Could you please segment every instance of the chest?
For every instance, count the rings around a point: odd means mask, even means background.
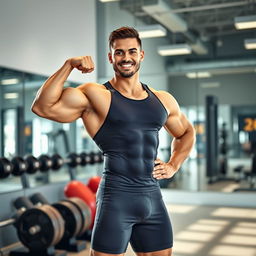
[[[112,97],[110,109],[108,118],[110,122],[115,123],[126,125],[130,125],[132,124],[136,126],[138,125],[159,127],[163,126],[166,120],[167,116],[166,112],[164,108],[158,100],[152,94],[147,98],[143,100],[135,100],[127,99],[118,95],[113,94]]]

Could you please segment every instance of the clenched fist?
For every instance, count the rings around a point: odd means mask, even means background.
[[[94,69],[94,64],[92,59],[91,56],[81,56],[79,57],[74,57],[69,59],[70,65],[74,68],[78,69],[79,70],[83,72],[81,73],[89,73],[93,71]]]

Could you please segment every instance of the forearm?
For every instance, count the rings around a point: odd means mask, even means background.
[[[48,78],[38,91],[35,99],[32,105],[32,109],[48,108],[55,104],[60,98],[62,94],[63,90],[64,83],[67,79],[71,72],[73,68],[70,63],[68,59],[64,64],[58,71]]]
[[[171,148],[172,148],[171,156],[169,162],[177,171],[188,156],[192,149],[195,142],[195,132],[193,127],[191,126],[181,137],[173,139]]]

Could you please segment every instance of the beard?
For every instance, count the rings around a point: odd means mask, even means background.
[[[140,68],[140,63],[131,62],[127,62],[123,61],[117,64],[113,64],[113,68],[116,74],[124,78],[128,78],[132,77],[135,73],[137,73]],[[131,71],[122,71],[118,69],[118,65],[122,65],[123,64],[133,64],[135,68],[135,70]]]

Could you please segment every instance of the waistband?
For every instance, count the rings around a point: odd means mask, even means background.
[[[130,192],[137,192],[135,193],[142,192],[149,192],[153,191],[158,190],[160,189],[159,182],[155,179],[152,177],[127,177],[122,175],[118,175],[107,173],[109,174],[103,174],[99,187],[102,189],[112,190],[112,189],[121,191]]]

